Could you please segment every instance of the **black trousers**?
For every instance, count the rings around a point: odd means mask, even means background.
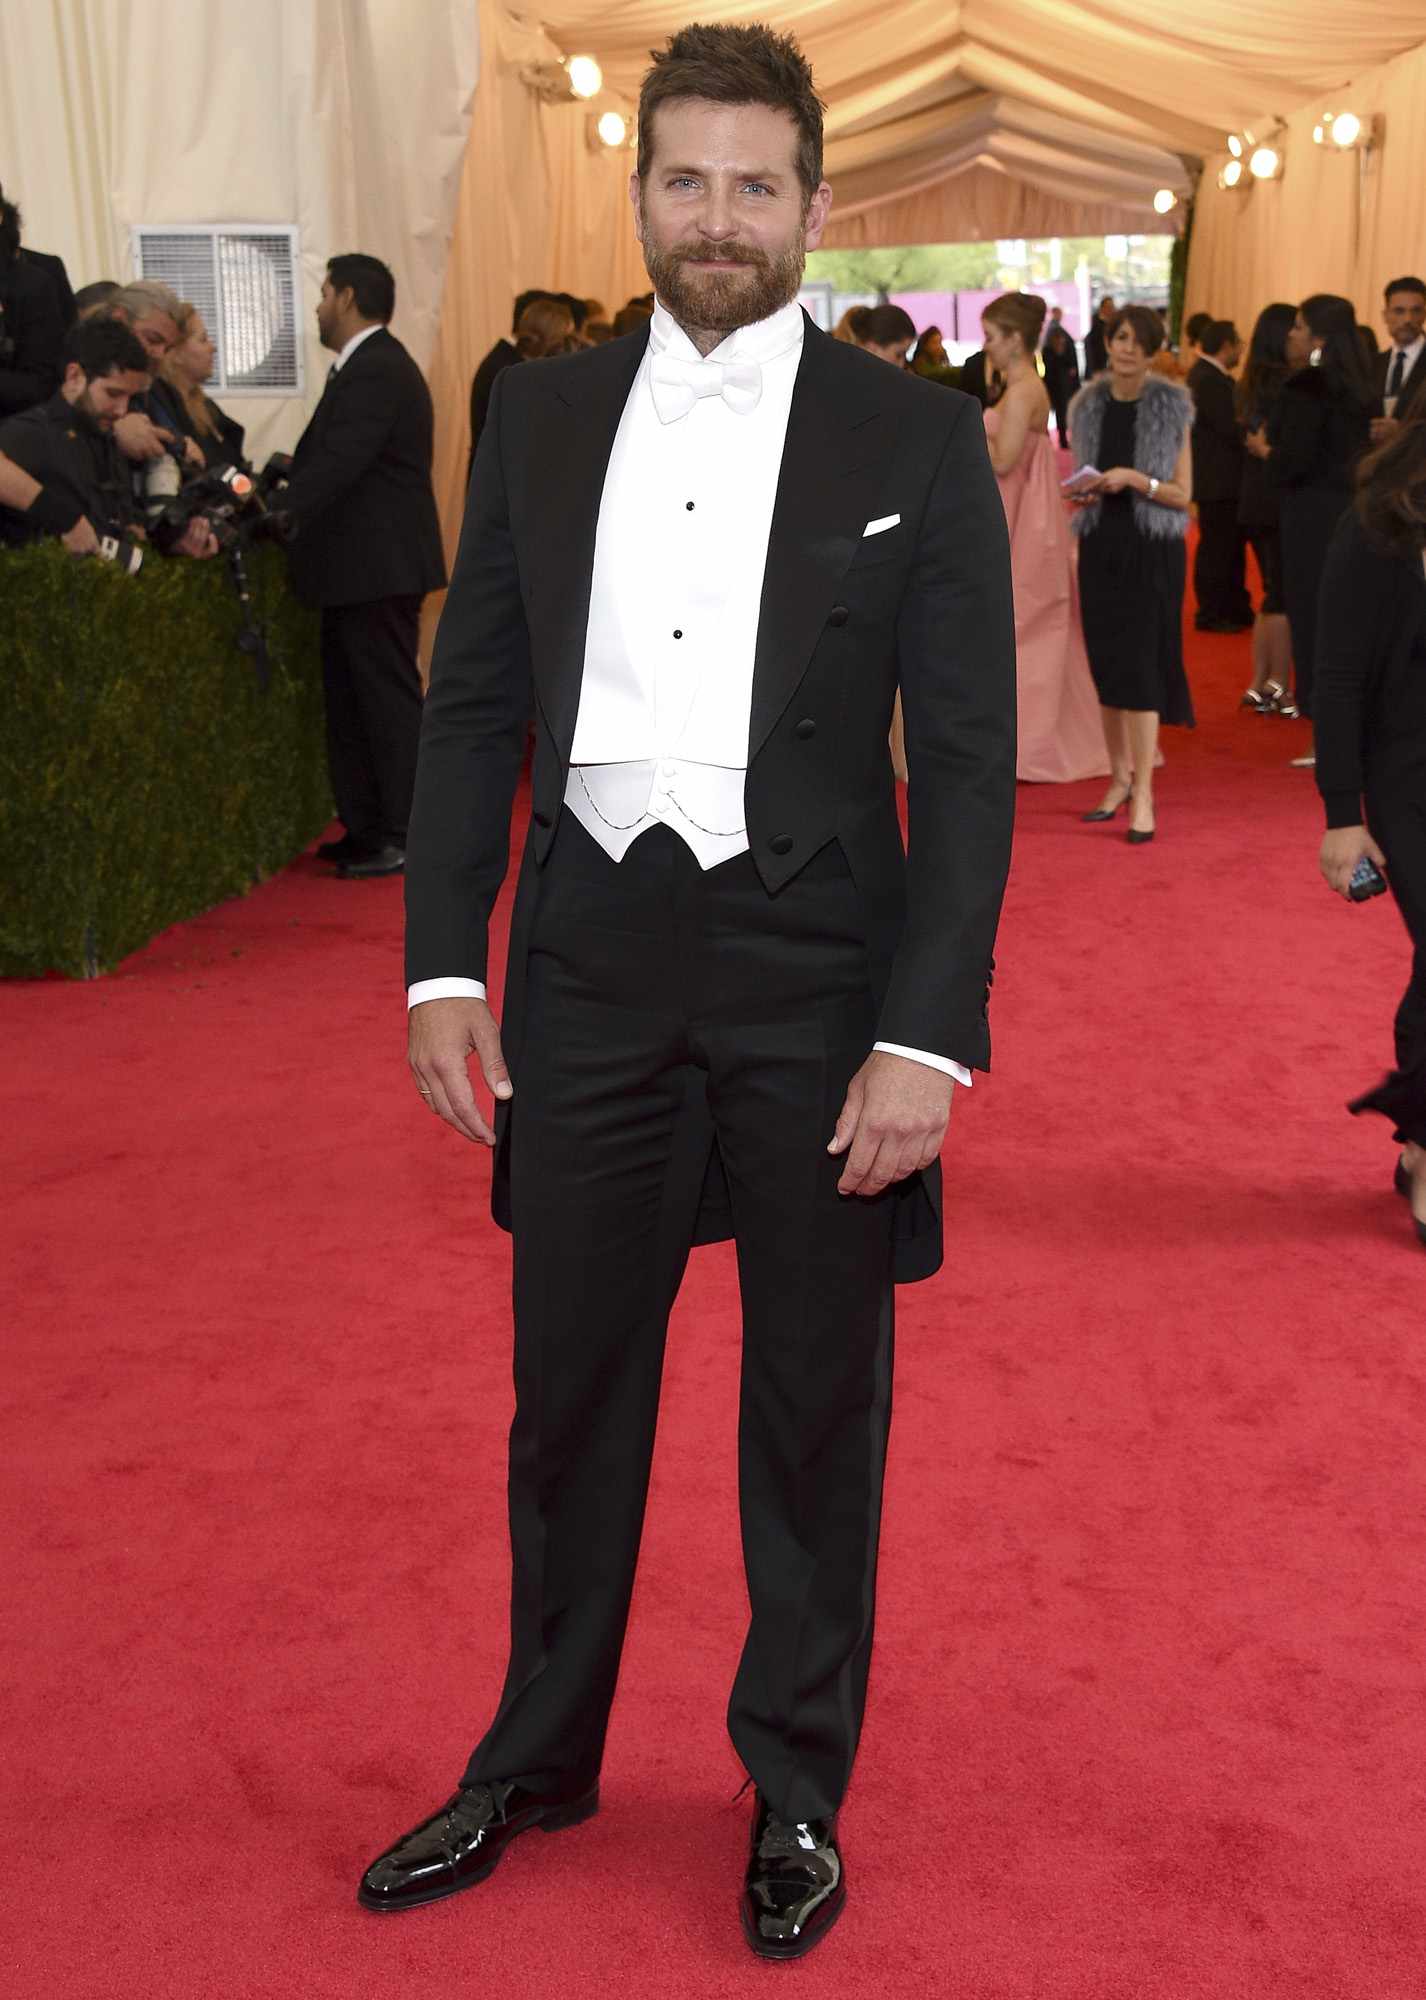
[[[329,768],[337,812],[352,839],[362,847],[405,846],[413,793],[423,697],[417,660],[421,597],[418,593],[322,608],[321,645]]]
[[[518,1777],[538,1793],[588,1783],[600,1767],[640,1541],[668,1315],[686,1264],[705,1160],[678,1143],[688,1115],[710,1109],[732,1196],[743,1326],[738,1473],[750,1621],[729,1708],[729,1730],[745,1767],[779,1814],[797,1822],[834,1812],[848,1783],[865,1703],[892,1362],[891,1200],[839,1197],[840,1162],[826,1152],[849,1079],[869,1053],[876,1028],[858,896],[835,843],[772,899],[745,855],[704,873],[683,842],[663,827],[644,833],[617,866],[567,812],[545,869],[534,923],[511,1130],[517,1412],[511,1433],[509,1503],[514,1570],[511,1657],[499,1712],[471,1758],[468,1781]]]
[[[1386,857],[1389,883],[1413,947],[1411,973],[1394,1022],[1396,1073],[1379,1094],[1384,1101],[1370,1105],[1394,1117],[1400,1139],[1426,1146],[1426,777],[1418,772],[1418,782],[1409,790],[1367,794],[1367,817],[1372,832]]]
[[[1239,521],[1239,500],[1236,496],[1227,500],[1200,501],[1198,505],[1199,534],[1194,564],[1194,588],[1198,618],[1215,622],[1246,623],[1252,619],[1252,604],[1246,585],[1247,533]]]
[[[1065,386],[1056,386],[1050,391],[1059,444],[1061,448],[1069,448],[1068,410],[1074,391]]]

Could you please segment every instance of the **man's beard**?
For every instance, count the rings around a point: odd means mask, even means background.
[[[696,251],[667,249],[646,240],[643,259],[658,297],[682,326],[726,334],[766,318],[797,297],[805,266],[805,250],[801,239],[774,258],[752,245],[725,244]],[[695,261],[706,268],[696,279],[684,268]],[[706,267],[721,262],[729,264],[727,272],[710,272]]]

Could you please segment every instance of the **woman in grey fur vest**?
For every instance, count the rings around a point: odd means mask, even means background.
[[[1071,446],[1078,468],[1097,468],[1099,477],[1075,481],[1080,590],[1086,646],[1099,697],[1112,776],[1105,798],[1087,820],[1110,820],[1128,803],[1130,844],[1145,844],[1156,832],[1153,779],[1161,722],[1192,726],[1195,719],[1183,661],[1182,622],[1186,569],[1185,546],[1193,490],[1189,434],[1194,410],[1189,392],[1148,368],[1164,340],[1161,320],[1146,307],[1129,306],[1109,324],[1108,372],[1090,381],[1070,406]]]

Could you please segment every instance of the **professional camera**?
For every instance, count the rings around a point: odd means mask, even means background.
[[[253,659],[261,687],[266,690],[271,675],[265,640],[257,617],[245,555],[246,548],[258,540],[285,542],[293,538],[294,522],[290,512],[269,505],[268,495],[280,491],[291,463],[279,454],[285,465],[275,470],[271,459],[257,480],[233,465],[216,468],[188,481],[177,496],[165,502],[150,519],[149,538],[162,553],[173,554],[195,519],[205,520],[225,558],[241,608],[242,620],[237,640],[238,648]]]

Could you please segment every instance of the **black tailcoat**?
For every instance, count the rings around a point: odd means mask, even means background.
[[[745,805],[752,860],[772,897],[830,841],[839,841],[862,901],[878,1038],[986,1068],[992,951],[1009,860],[1015,763],[1014,635],[1007,530],[976,404],[824,336],[808,320],[771,525],[755,656]],[[507,867],[510,814],[533,708],[532,820],[515,901],[502,1029],[518,1104],[526,951],[544,863],[558,837],[581,686],[597,524],[609,454],[647,342],[647,329],[594,350],[503,372],[480,445],[450,595],[436,641],[407,855],[407,979],[486,975],[488,919]],[[940,1179],[936,1167],[899,1187],[896,1275],[903,1280],[931,1275],[941,1259]],[[685,1135],[709,1163],[699,1241],[731,1234],[711,1120]],[[903,850],[887,738],[897,687],[902,693],[910,782],[910,845]],[[497,1221],[509,1227],[508,1156],[519,1112],[501,1106],[493,1204]],[[868,538],[867,524],[893,514],[897,525]]]

